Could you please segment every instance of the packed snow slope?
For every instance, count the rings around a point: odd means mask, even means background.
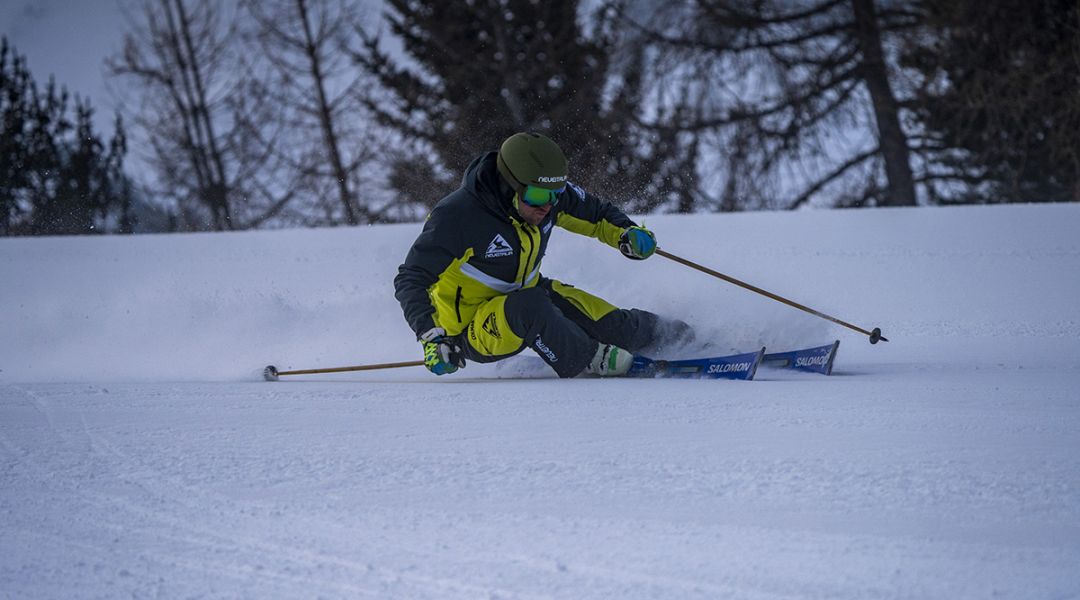
[[[629,261],[595,241],[557,231],[542,272],[617,302],[679,317],[694,325],[713,351],[781,350],[842,340],[833,377],[762,369],[754,382],[556,379],[520,358],[505,368],[479,364],[440,379],[420,368],[260,381],[263,365],[300,369],[420,359],[421,353],[393,297],[392,278],[420,225],[135,237],[0,239],[0,598],[252,597],[495,598],[1078,598],[1080,582],[1080,205],[1042,205],[647,217],[664,249],[864,327],[880,326],[892,342],[872,346],[857,334],[666,260]]]

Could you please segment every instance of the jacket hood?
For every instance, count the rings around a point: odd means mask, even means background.
[[[512,207],[512,198],[513,192],[508,185],[503,183],[497,169],[497,152],[491,151],[474,159],[465,172],[462,181],[462,187],[469,192],[489,210],[501,216],[520,220]]]

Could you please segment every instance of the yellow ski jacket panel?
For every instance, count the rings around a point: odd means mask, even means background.
[[[494,297],[537,285],[540,275],[540,266],[554,225],[598,239],[615,249],[623,231],[635,223],[610,203],[601,201],[572,183],[560,194],[558,202],[537,227],[524,223],[512,207],[513,192],[497,172],[495,151],[476,158],[465,172],[461,187],[444,198],[434,207],[395,278],[395,295],[402,307],[406,320],[418,336],[436,326],[444,328],[452,336],[466,328],[480,306]]]

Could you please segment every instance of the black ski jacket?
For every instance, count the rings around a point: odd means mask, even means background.
[[[420,234],[412,246],[394,281],[395,293],[409,325],[418,336],[436,326],[444,328],[449,335],[456,335],[465,329],[479,307],[494,297],[537,285],[541,263],[554,225],[598,239],[615,249],[624,230],[636,224],[623,212],[570,182],[559,196],[558,202],[538,226],[532,226],[523,221],[512,206],[513,192],[501,179],[496,167],[496,152],[490,152],[475,159],[466,170],[461,187],[438,202],[429,215]]]

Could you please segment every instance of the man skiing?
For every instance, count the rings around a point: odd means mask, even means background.
[[[426,367],[438,376],[464,368],[466,360],[493,362],[531,348],[563,378],[586,373],[602,376],[621,376],[629,370],[635,353],[658,342],[665,328],[657,314],[635,309],[620,309],[586,292],[540,274],[540,266],[554,225],[597,239],[637,261],[652,256],[657,245],[653,233],[635,223],[621,211],[567,180],[567,159],[555,142],[540,133],[518,133],[505,140],[501,147],[476,158],[465,171],[461,187],[435,205],[394,280],[396,295],[407,321],[423,346]],[[688,327],[680,321],[674,325],[677,334],[685,334]]]

